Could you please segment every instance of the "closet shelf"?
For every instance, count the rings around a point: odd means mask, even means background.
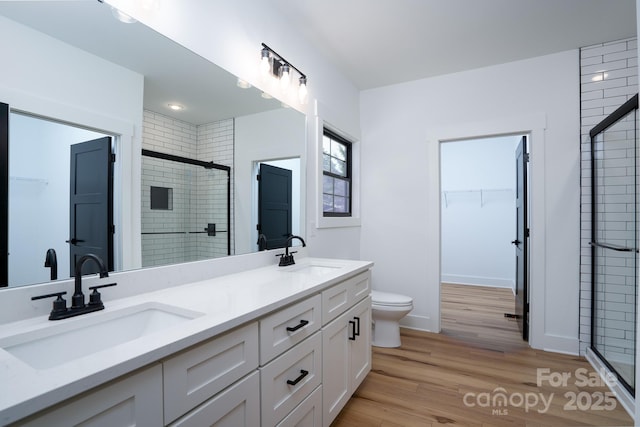
[[[479,189],[457,190],[446,190],[442,191],[442,196],[444,200],[445,206],[448,207],[449,201],[449,197],[455,195],[469,194],[470,195],[477,194],[479,198],[480,206],[483,207],[485,203],[485,195],[494,194],[515,194],[515,189],[511,188],[484,189],[483,189]]]
[[[44,185],[48,185],[48,180],[40,178],[23,177],[17,176],[10,176],[10,180],[13,181],[29,182],[42,184]]]

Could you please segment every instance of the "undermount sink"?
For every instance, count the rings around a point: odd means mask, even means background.
[[[314,264],[302,264],[300,265],[295,265],[285,270],[286,272],[306,274],[316,276],[321,276],[328,273],[332,272],[339,268],[339,266],[335,266]]]
[[[142,337],[157,332],[203,315],[202,313],[160,303],[150,302],[110,312],[93,313],[62,321],[58,324],[0,339],[0,348],[34,368],[39,369],[48,369],[80,358]]]

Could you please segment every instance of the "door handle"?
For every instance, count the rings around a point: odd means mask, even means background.
[[[80,240],[75,238],[71,238],[71,239],[64,242],[69,243],[73,245],[76,245],[77,243],[84,242],[84,240]]]
[[[511,241],[511,244],[517,245],[516,246],[520,244],[521,242],[521,241],[517,239],[513,241]]]

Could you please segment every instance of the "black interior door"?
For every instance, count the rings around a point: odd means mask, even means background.
[[[92,253],[100,257],[108,267],[109,271],[113,270],[113,183],[111,140],[110,136],[77,144],[71,145],[70,182],[70,238],[68,242],[70,246],[70,268],[71,276],[75,275],[75,263],[78,258],[88,253]],[[84,263],[82,274],[89,274],[98,272],[97,266],[93,263]]]
[[[292,171],[287,169],[280,168],[265,164],[260,164],[258,191],[258,232],[265,235],[267,242],[266,249],[281,248],[285,246],[285,242],[292,232]]]
[[[527,184],[526,180],[528,155],[526,152],[526,136],[523,136],[516,149],[516,239],[511,242],[515,245],[516,261],[516,291],[515,300],[516,316],[519,328],[525,341],[528,341],[529,317],[528,281],[527,268],[528,229],[527,224]]]

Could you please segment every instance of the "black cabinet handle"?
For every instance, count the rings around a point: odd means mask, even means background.
[[[518,245],[522,242],[517,239],[513,241],[511,241],[511,244],[513,244],[517,246]]]
[[[350,340],[354,340],[355,342],[356,336],[356,322],[352,320],[349,320],[349,324],[351,325],[351,331],[352,335],[347,338]]]
[[[300,375],[294,380],[287,380],[287,384],[294,386],[296,385],[304,378],[309,374],[309,371],[304,370],[300,370]]]
[[[360,334],[360,318],[356,316],[354,316],[354,318],[356,322],[356,328],[354,331],[354,336],[359,336]]]
[[[309,324],[309,321],[307,320],[300,320],[300,323],[297,325],[293,327],[286,327],[286,330],[289,332],[294,332],[300,329]]]

